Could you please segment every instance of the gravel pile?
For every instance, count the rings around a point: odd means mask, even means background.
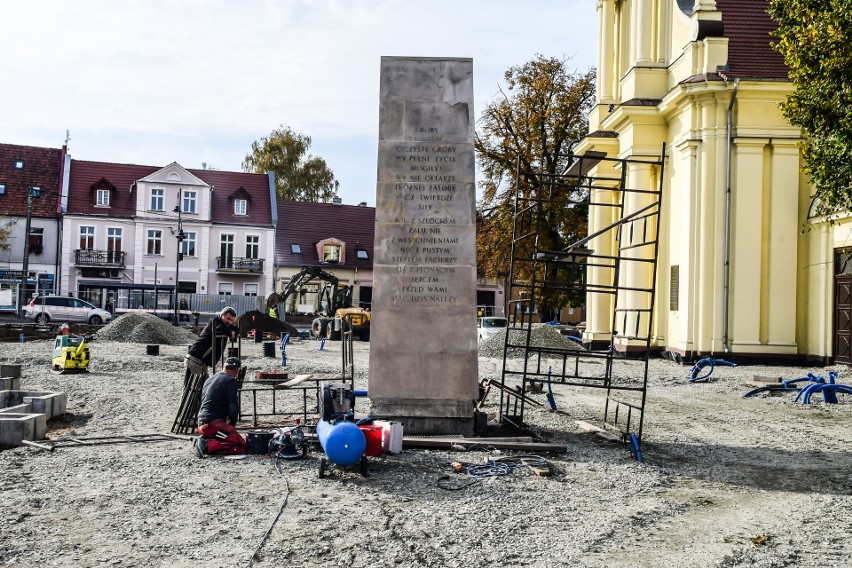
[[[584,350],[573,340],[568,339],[552,326],[545,324],[534,324],[531,331],[530,346],[559,349]],[[506,339],[507,330],[502,330],[489,338],[479,342],[479,356],[502,358]],[[526,330],[510,330],[510,343],[518,346],[526,343]],[[522,358],[525,351],[521,348],[510,348],[508,358]]]
[[[147,313],[131,313],[122,315],[103,328],[97,333],[100,340],[136,343],[173,345],[184,345],[194,342],[197,337],[193,332],[173,325],[163,319]]]

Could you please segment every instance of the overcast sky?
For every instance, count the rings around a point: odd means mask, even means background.
[[[572,58],[569,66],[583,73],[595,64],[596,16],[593,0],[264,0],[33,0],[0,4],[0,74],[3,78],[0,90],[0,142],[60,148],[70,130],[69,150],[75,159],[163,166],[175,161],[188,168],[210,167],[238,172],[251,144],[282,124],[313,139],[311,154],[324,158],[340,182],[340,194],[345,204],[375,203],[379,69],[381,56],[472,57],[476,118],[486,103],[496,97],[506,68],[524,63],[537,55]]]

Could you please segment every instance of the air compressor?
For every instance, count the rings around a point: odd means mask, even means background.
[[[364,454],[367,446],[366,438],[354,418],[355,396],[366,396],[367,391],[355,391],[346,384],[327,384],[322,390],[319,406],[323,414],[316,427],[317,437],[325,454],[320,460],[319,478],[323,478],[330,467],[334,465],[345,467],[360,464],[360,474],[367,477],[367,460]]]

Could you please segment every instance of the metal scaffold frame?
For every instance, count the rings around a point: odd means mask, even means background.
[[[602,428],[629,440],[631,435],[642,441],[656,288],[659,227],[665,153],[664,144],[659,158],[610,158],[600,151],[572,157],[564,174],[554,175],[516,169],[511,263],[507,301],[511,304],[500,387],[502,394],[500,420],[523,428],[526,391],[547,389],[549,402],[553,408],[552,387],[591,388],[603,394]],[[533,322],[545,298],[571,293],[585,295],[587,305],[594,300],[597,312],[609,309],[609,329],[601,329],[600,318],[593,327],[588,325],[581,345],[566,340],[565,347],[537,346],[533,340]],[[560,208],[588,208],[589,235],[557,250],[547,246],[558,227],[554,225],[552,213]],[[510,356],[521,351],[521,362]]]

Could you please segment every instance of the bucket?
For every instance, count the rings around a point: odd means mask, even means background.
[[[263,332],[257,329],[255,329],[255,333],[254,338],[255,343],[262,343],[263,341]]]
[[[160,346],[158,345],[147,345],[146,347],[146,351],[147,355],[159,355],[159,350]]]
[[[381,456],[383,452],[382,443],[382,435],[383,429],[381,426],[373,425],[360,425],[359,427],[365,436],[366,444],[365,455],[374,457],[377,456]]]
[[[240,349],[237,347],[229,347],[228,350],[228,357],[235,357],[239,358],[240,356]]]
[[[275,341],[268,341],[263,343],[263,352],[265,357],[269,357],[274,358],[276,357],[275,350]]]
[[[249,452],[253,454],[264,455],[268,453],[269,447],[269,443],[274,436],[274,433],[266,430],[249,431],[247,435],[247,440],[249,448]]]

